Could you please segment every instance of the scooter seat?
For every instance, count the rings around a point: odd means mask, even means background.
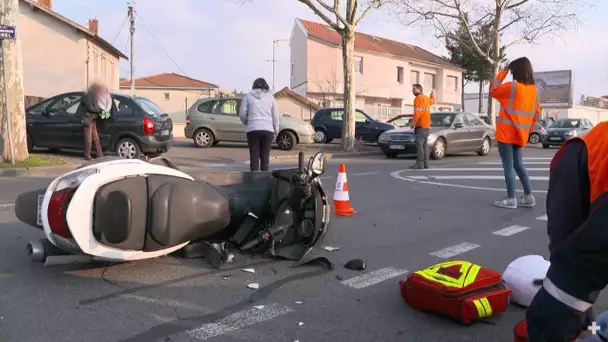
[[[205,182],[196,182],[185,180],[174,181],[163,184],[151,195],[150,216],[148,230],[153,239],[164,246],[172,246],[189,241],[206,238],[220,231],[230,223],[230,207],[228,199],[220,190]]]

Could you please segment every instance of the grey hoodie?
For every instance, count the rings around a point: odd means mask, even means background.
[[[276,135],[279,130],[279,113],[277,104],[272,94],[267,91],[259,89],[254,89],[242,99],[239,115],[243,124],[247,125],[247,132],[256,131],[267,131],[272,132]]]

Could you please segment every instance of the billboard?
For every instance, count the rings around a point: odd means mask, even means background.
[[[571,108],[573,103],[572,70],[562,70],[560,71],[556,71],[538,72],[534,73],[535,81],[540,93],[540,97],[541,107],[564,107]]]

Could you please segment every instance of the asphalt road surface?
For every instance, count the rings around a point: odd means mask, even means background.
[[[46,179],[0,179],[0,237],[0,341],[94,341],[98,342],[215,341],[297,341],[334,342],[403,341],[512,341],[512,327],[525,316],[522,309],[511,307],[508,312],[491,320],[496,324],[478,324],[466,327],[436,316],[412,311],[400,297],[398,283],[408,273],[448,259],[464,259],[502,272],[511,261],[522,255],[535,254],[547,255],[544,203],[547,186],[548,164],[555,150],[527,149],[526,158],[538,204],[536,208],[508,210],[493,207],[493,201],[506,195],[499,160],[495,151],[489,157],[457,156],[431,163],[431,170],[406,171],[412,160],[371,157],[332,160],[323,181],[328,191],[333,190],[338,163],[346,163],[351,201],[358,214],[350,217],[332,217],[331,228],[323,244],[341,249],[325,254],[335,263],[334,271],[315,266],[292,268],[289,262],[239,256],[219,271],[210,269],[203,260],[186,260],[169,257],[146,261],[112,265],[61,266],[49,267],[31,263],[24,250],[27,240],[43,237],[41,233],[15,221],[9,201],[20,191],[45,185]],[[360,272],[343,269],[343,264],[354,257],[367,261],[367,270]],[[600,312],[608,307],[606,296],[602,296],[595,307]],[[259,289],[251,290],[246,287],[251,282],[260,283]],[[254,274],[241,271],[248,267],[256,269]]]

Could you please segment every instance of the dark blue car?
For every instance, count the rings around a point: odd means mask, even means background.
[[[328,143],[335,139],[340,139],[342,135],[342,129],[344,113],[343,108],[325,108],[316,112],[310,124],[315,128],[315,143]],[[381,134],[396,127],[394,125],[378,121],[368,115],[362,111],[357,109],[356,112],[356,126],[355,135],[357,139],[361,138],[365,142],[376,142]]]

